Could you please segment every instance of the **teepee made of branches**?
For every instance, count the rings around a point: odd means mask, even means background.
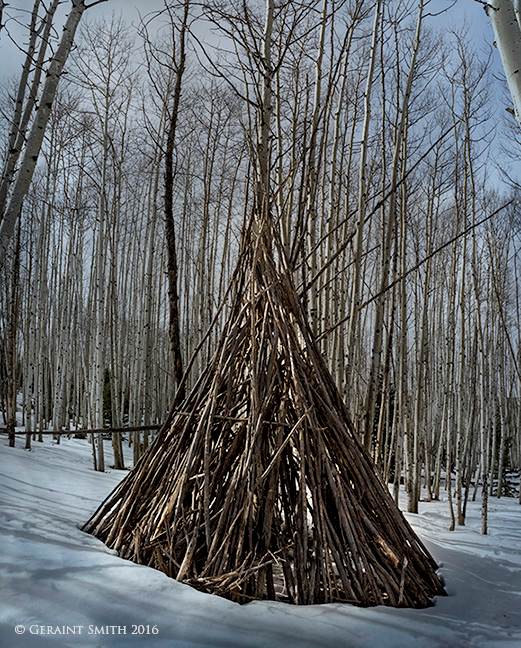
[[[271,213],[270,154],[271,88],[275,66],[271,62],[271,35],[276,14],[274,0],[266,0],[266,16],[259,68],[263,81],[258,99],[257,136],[252,146],[252,165],[255,169],[253,213],[245,232],[233,282],[231,308],[215,354],[188,395],[176,407],[149,450],[84,526],[123,557],[155,568],[198,589],[244,603],[256,599],[282,600],[297,604],[348,602],[359,605],[428,606],[434,596],[445,593],[436,573],[436,565],[395,504],[351,424],[346,407],[313,338],[295,288]]]
[[[276,268],[268,228],[263,235],[254,237],[241,256],[233,307],[215,355],[171,422],[165,425],[149,451],[88,522],[86,528],[127,559],[159,569],[175,579],[242,603],[257,599],[277,599],[299,604],[343,601],[361,605],[426,606],[443,591],[434,562],[397,507],[353,429],[343,401],[310,332],[289,273]]]

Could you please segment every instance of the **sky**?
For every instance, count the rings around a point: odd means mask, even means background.
[[[426,24],[439,29],[457,29],[461,26],[465,25],[479,55],[486,59],[492,54],[490,62],[494,75],[499,79],[504,79],[498,50],[493,45],[494,38],[491,24],[480,2],[473,0],[430,0],[426,6],[427,18]],[[27,31],[21,26],[28,22],[34,0],[10,0],[7,11],[19,17],[19,24],[12,20],[6,24],[13,39],[8,37],[5,29],[0,32],[0,85],[7,79],[18,79],[24,54],[19,50],[27,39]],[[127,22],[138,25],[142,16],[164,7],[164,0],[107,0],[87,10],[86,17],[97,20],[110,17],[112,13],[121,14]],[[502,101],[510,101],[505,81],[503,92],[500,83],[496,85],[498,96],[496,111],[505,109]],[[59,10],[59,34],[70,4],[70,0],[65,0]],[[506,161],[510,173],[517,177],[521,177],[521,163]],[[88,4],[95,0],[86,0]]]
[[[458,25],[467,24],[473,39],[477,43],[482,42],[484,52],[488,52],[493,41],[493,34],[490,22],[485,13],[482,5],[474,0],[431,0],[427,9],[433,16],[428,19],[438,27],[456,28]],[[121,13],[127,22],[139,23],[139,17],[165,6],[163,0],[108,0],[88,10],[86,15],[95,18],[109,16],[112,12]],[[0,78],[18,73],[22,55],[3,30],[0,33]],[[11,0],[7,11],[11,12],[15,9],[20,10],[15,13],[21,21],[28,20],[33,4],[33,0]],[[12,20],[7,25],[14,39],[21,45],[26,38],[23,28]],[[64,2],[59,11],[62,22],[66,14],[69,2]],[[496,51],[495,62],[499,66],[499,55]]]

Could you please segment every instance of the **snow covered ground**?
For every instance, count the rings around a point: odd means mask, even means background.
[[[490,500],[490,536],[480,536],[480,504],[469,503],[467,526],[450,533],[447,502],[420,503],[420,514],[407,516],[440,565],[449,596],[438,599],[435,607],[425,610],[377,608],[362,609],[347,605],[296,606],[260,601],[243,607],[212,595],[205,595],[176,582],[157,571],[122,560],[93,537],[82,533],[79,528],[123,475],[120,470],[99,474],[92,471],[90,449],[86,441],[71,439],[56,445],[48,440],[30,452],[20,448],[8,449],[6,437],[0,438],[0,644],[1,648],[82,646],[155,648],[159,647],[286,648],[325,647],[352,648],[521,648],[521,506],[513,499]]]

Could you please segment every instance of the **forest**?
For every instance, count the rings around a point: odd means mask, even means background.
[[[406,488],[408,512],[417,512],[422,492],[429,499],[448,498],[452,528],[465,523],[467,501],[482,497],[482,532],[487,533],[487,497],[521,496],[521,332],[519,184],[505,170],[521,153],[521,135],[493,51],[465,25],[439,20],[447,3],[431,0],[315,0],[274,2],[269,56],[265,48],[264,3],[171,1],[131,23],[105,3],[72,1],[73,11],[82,5],[73,42],[63,43],[59,2],[35,0],[32,9],[0,2],[0,41],[15,37],[22,51],[19,72],[5,79],[0,89],[1,216],[15,215],[7,244],[0,229],[0,424],[12,443],[34,446],[49,431],[90,430],[95,468],[123,467],[123,444],[131,444],[136,462],[185,390],[190,390],[212,358],[233,299],[233,277],[258,189],[255,185],[260,133],[269,144],[265,171],[269,181],[269,206],[277,232],[278,253],[291,272],[310,329],[347,407],[357,433],[396,500],[401,483]],[[39,149],[30,148],[46,105],[48,114]],[[28,159],[35,160],[26,190],[20,193]],[[48,98],[52,67],[57,65],[55,94]],[[267,107],[263,90],[269,76],[272,97]],[[100,432],[129,427],[127,435]]]

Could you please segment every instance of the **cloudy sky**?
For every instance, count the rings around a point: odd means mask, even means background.
[[[481,4],[473,0],[431,0],[428,10],[433,15],[428,18],[432,25],[457,29],[457,27],[466,23],[476,44],[482,43],[483,53],[488,52],[493,40],[492,28]],[[12,41],[3,29],[0,33],[0,78],[18,73],[22,55],[17,46],[22,47],[28,35],[21,25],[28,22],[33,4],[33,0],[11,0],[6,11],[16,19],[7,20],[7,27],[12,37]],[[164,6],[164,0],[108,0],[89,10],[86,15],[95,18],[108,16],[113,12],[121,13],[128,22],[139,23],[140,17],[145,15]],[[60,19],[64,20],[70,2],[64,2],[60,9]],[[499,55],[495,52],[495,63],[499,66]]]
[[[499,53],[492,45],[494,39],[492,27],[482,5],[475,0],[431,0],[428,4],[426,26],[430,24],[436,28],[457,30],[465,24],[477,51],[486,60],[492,51],[490,64],[497,78],[503,79]],[[27,40],[27,27],[34,0],[10,0],[6,12],[11,18],[7,20],[4,14],[7,29],[0,30],[0,85],[10,78],[15,80],[19,77],[23,55],[23,50]],[[142,16],[164,7],[164,0],[108,0],[89,9],[86,15],[87,19],[96,20],[107,18],[114,12],[122,15],[126,22],[138,25]],[[63,22],[70,6],[70,0],[65,0],[59,10],[59,18],[56,22],[60,33]],[[509,93],[498,84],[497,91],[503,100],[509,101]],[[496,105],[500,111],[504,109],[499,100]],[[521,173],[514,171],[515,175],[521,177]],[[88,4],[95,0],[86,0]]]

